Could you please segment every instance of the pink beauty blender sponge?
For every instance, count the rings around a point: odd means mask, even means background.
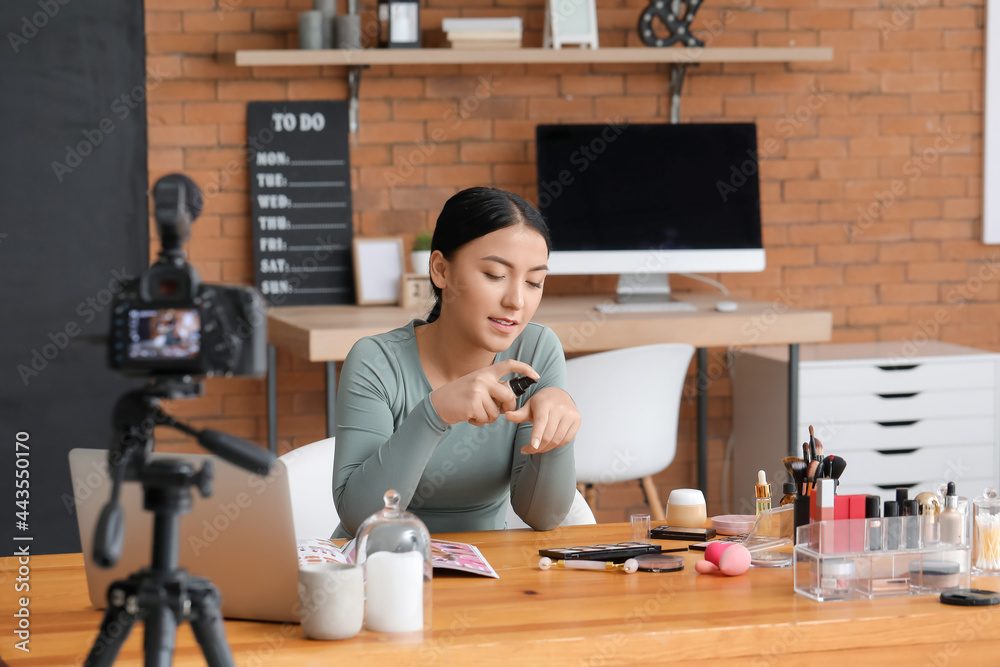
[[[704,574],[719,571],[728,576],[737,576],[743,574],[749,569],[751,561],[751,554],[743,545],[717,542],[708,546],[705,553],[705,560],[696,563],[696,571]]]

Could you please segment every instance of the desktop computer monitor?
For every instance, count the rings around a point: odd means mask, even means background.
[[[539,209],[550,226],[553,248],[548,264],[551,274],[620,274],[619,297],[663,299],[669,292],[668,273],[763,271],[766,257],[762,244],[756,130],[752,123],[705,124],[541,125],[536,129]]]

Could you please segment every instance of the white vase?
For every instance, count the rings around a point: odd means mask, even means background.
[[[415,250],[411,252],[411,260],[414,273],[425,275],[429,275],[429,263],[431,252],[430,250]]]

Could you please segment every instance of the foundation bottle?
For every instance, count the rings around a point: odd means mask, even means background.
[[[965,523],[965,517],[958,509],[958,497],[956,493],[956,486],[954,482],[948,482],[944,508],[940,516],[940,542],[948,544],[960,545],[965,543],[964,527]]]

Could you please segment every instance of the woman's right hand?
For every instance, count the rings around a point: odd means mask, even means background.
[[[430,395],[431,402],[438,415],[448,424],[454,424],[466,421],[475,426],[492,423],[503,413],[516,409],[516,397],[506,382],[501,382],[502,377],[514,373],[526,375],[537,380],[540,376],[529,364],[513,359],[508,359],[468,374],[450,382],[434,390]]]

